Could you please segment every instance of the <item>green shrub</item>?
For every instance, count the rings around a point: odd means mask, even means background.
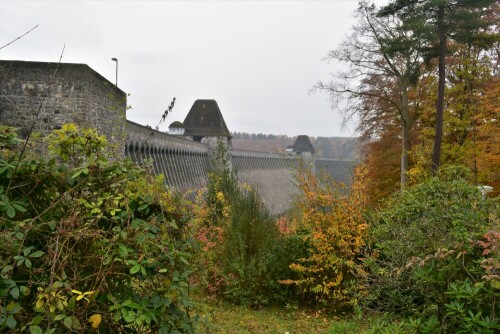
[[[281,298],[280,293],[284,290],[278,282],[280,271],[287,268],[287,263],[282,263],[281,259],[282,255],[280,237],[273,220],[266,209],[262,207],[260,199],[254,190],[242,190],[231,199],[232,204],[231,209],[232,214],[230,224],[224,234],[225,243],[222,258],[224,271],[228,278],[226,285],[225,295],[231,302],[253,305],[264,305],[270,302],[275,302]]]
[[[283,301],[290,289],[281,285],[277,282],[288,274],[289,261],[284,240],[280,234],[274,220],[262,203],[258,193],[248,185],[239,184],[234,174],[227,166],[225,149],[220,142],[216,154],[215,168],[210,174],[206,190],[200,197],[196,223],[194,227],[196,236],[202,242],[201,253],[199,257],[201,280],[204,284],[209,295],[223,298],[233,303],[256,306]]]
[[[79,130],[75,125],[66,125],[48,138],[49,158],[25,151],[15,142],[12,129],[0,128],[0,211],[0,329],[36,333],[86,333],[96,329],[101,333],[134,332],[147,333],[191,333],[192,321],[189,317],[188,280],[191,270],[190,261],[193,243],[187,231],[188,210],[186,204],[165,189],[161,179],[154,179],[145,172],[128,161],[108,160],[106,139],[92,130]]]
[[[465,324],[467,316],[476,317],[476,323],[487,323],[485,333],[497,326],[498,276],[491,275],[487,277],[486,265],[481,261],[490,260],[498,265],[498,250],[491,252],[484,252],[486,242],[483,237],[488,230],[498,228],[498,201],[494,199],[482,200],[481,195],[477,188],[467,182],[467,173],[462,169],[454,167],[442,171],[438,176],[429,179],[399,195],[395,195],[380,212],[373,215],[368,254],[365,260],[369,273],[367,281],[370,291],[369,297],[365,301],[368,307],[414,317],[426,325],[430,333],[461,333],[471,329]],[[452,307],[457,299],[455,289],[476,289],[481,297],[475,300],[469,295],[464,295],[462,302],[467,306],[460,315]],[[437,319],[439,326],[434,329],[429,323],[430,319]]]

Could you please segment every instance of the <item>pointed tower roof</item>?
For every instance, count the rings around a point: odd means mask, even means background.
[[[306,135],[299,135],[295,141],[293,145],[293,151],[297,153],[309,152],[313,154],[315,153],[315,151],[312,145],[308,136]]]
[[[220,110],[216,101],[209,99],[201,99],[195,101],[183,123],[186,130],[184,135],[191,136],[199,136],[197,137],[206,136],[231,137],[230,133],[226,125]]]

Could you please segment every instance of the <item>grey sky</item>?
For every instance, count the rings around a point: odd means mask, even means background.
[[[177,98],[176,106],[160,129],[164,131],[173,120],[183,120],[195,99],[216,99],[230,130],[259,133],[322,136],[352,136],[353,126],[342,131],[340,113],[331,110],[327,95],[323,93],[308,94],[311,88],[317,80],[326,80],[335,69],[333,64],[322,61],[328,50],[335,48],[353,24],[353,14],[358,0],[325,1],[136,1],[88,1],[84,2],[62,1],[0,1],[0,46],[5,44],[39,23],[38,28],[13,44],[0,51],[0,59],[10,59],[57,62],[64,43],[66,47],[62,62],[85,63],[111,81],[115,81],[115,65],[111,58],[119,58],[118,86],[131,95],[128,102],[133,108],[127,112],[127,118],[141,124],[156,125],[173,97]]]

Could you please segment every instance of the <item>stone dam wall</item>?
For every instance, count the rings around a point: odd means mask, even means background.
[[[297,165],[298,158],[295,156],[271,153],[266,153],[232,149],[230,152],[231,156],[232,167],[240,181],[247,183],[255,187],[261,196],[263,201],[273,214],[284,213],[290,206],[293,197],[298,191],[293,181],[293,172]]]
[[[153,169],[156,174],[163,174],[165,178],[165,183],[171,187],[183,191],[200,188],[206,185],[210,166],[209,149],[208,145],[203,144],[163,133],[127,120],[127,137],[125,155],[133,161],[139,164],[143,164],[144,160],[149,159],[153,160]]]
[[[199,189],[206,185],[215,149],[215,138],[209,138],[205,144],[159,132],[147,127],[126,120],[126,94],[113,84],[85,64],[65,64],[0,60],[0,123],[19,128],[21,135],[26,135],[31,127],[45,135],[67,123],[74,123],[81,127],[91,127],[107,137],[119,157],[124,155],[140,165],[147,160],[153,160],[152,166],[154,174],[164,174],[166,185],[182,192]],[[298,164],[299,156],[284,154],[266,153],[232,149],[229,144],[228,156],[231,165],[239,180],[255,187],[261,195],[264,203],[273,214],[281,214],[288,209],[293,197],[298,191],[294,184],[293,174]],[[353,162],[309,157],[305,156],[306,160],[313,162],[316,171],[324,171],[337,181],[349,183]]]
[[[209,171],[212,167],[213,148],[209,145],[200,143],[160,132],[127,120],[127,137],[125,155],[133,161],[142,165],[146,159],[151,159],[153,163],[152,167],[155,174],[163,174],[167,185],[182,192],[199,189],[207,184]],[[263,201],[273,214],[282,214],[289,208],[294,195],[298,193],[293,174],[299,165],[300,156],[284,154],[259,152],[229,148],[229,161],[239,181],[250,185],[257,189]],[[325,172],[337,181],[349,184],[353,162],[333,159],[313,159],[314,167],[317,172]]]

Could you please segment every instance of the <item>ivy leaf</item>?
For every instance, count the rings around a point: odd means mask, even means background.
[[[42,321],[44,318],[44,316],[37,316],[35,317],[34,317],[30,323],[29,322],[30,327],[39,327],[36,325],[39,325]]]
[[[118,248],[118,252],[119,254],[122,258],[126,258],[128,256],[128,252],[127,248],[123,244],[119,244]]]
[[[5,266],[4,266],[0,272],[1,275],[2,273],[2,275],[11,271],[14,267],[11,265],[7,265]]]
[[[40,309],[44,306],[45,302],[43,298],[39,298],[41,299],[38,299],[35,305],[35,309]]]
[[[15,314],[19,312],[22,308],[20,304],[18,303],[10,303],[5,309],[8,313],[13,314]]]
[[[23,255],[26,256],[29,254],[34,247],[32,246],[28,247],[27,247],[23,249]]]
[[[78,330],[82,329],[81,328],[81,325],[79,321],[76,317],[72,316],[71,319],[72,317],[72,325],[73,329]]]

